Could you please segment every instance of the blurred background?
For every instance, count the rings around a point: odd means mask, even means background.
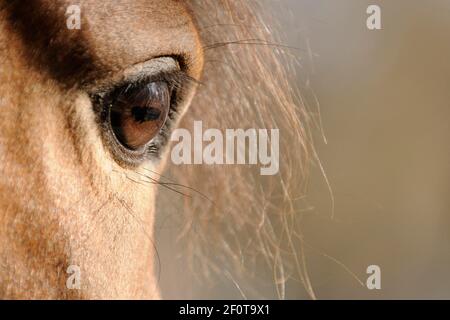
[[[305,240],[308,244],[306,258],[312,285],[319,299],[377,299],[450,298],[450,150],[449,146],[450,126],[450,2],[446,0],[386,0],[382,1],[348,0],[280,0],[267,2],[281,27],[284,44],[300,49],[290,52],[299,56],[301,63],[298,82],[291,85],[302,91],[313,112],[317,112],[316,97],[319,104],[323,131],[315,129],[315,145],[331,187],[332,196],[319,166],[313,167],[307,196],[308,210],[303,220]],[[163,228],[157,223],[157,245],[161,261],[160,280],[163,298],[234,298],[239,299],[243,297],[231,279],[205,284],[185,267],[179,247],[173,242],[177,228]],[[381,6],[382,30],[368,30],[366,26],[366,9],[371,3]],[[369,265],[378,265],[381,269],[381,290],[368,290],[365,285],[367,277],[366,270]],[[287,282],[286,299],[307,299],[307,295],[299,282]],[[259,297],[249,294],[248,298],[276,298],[272,286],[265,292],[262,288]]]

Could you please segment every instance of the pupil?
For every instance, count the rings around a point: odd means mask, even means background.
[[[131,113],[134,118],[136,122],[142,123],[148,121],[153,121],[158,120],[161,114],[161,111],[158,109],[150,107],[144,107],[136,106],[131,109]]]

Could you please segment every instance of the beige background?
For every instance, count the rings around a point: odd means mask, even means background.
[[[446,0],[406,0],[374,1],[352,0],[282,0],[269,2],[283,27],[286,44],[300,48],[293,52],[301,58],[302,66],[297,85],[315,112],[313,93],[320,103],[322,123],[328,143],[324,143],[320,133],[316,129],[316,146],[333,191],[335,202],[334,219],[331,219],[331,196],[318,168],[314,168],[307,202],[312,208],[306,216],[304,229],[306,240],[313,249],[307,252],[312,283],[319,298],[450,298],[450,156],[448,139],[450,134],[450,2]],[[175,256],[181,254],[171,242],[177,226],[163,228],[159,225],[157,243],[161,259],[161,282],[164,298],[242,298],[229,279],[206,285],[196,279]],[[380,265],[382,273],[382,290],[370,291],[361,285],[349,274],[350,270],[365,283],[367,265]],[[382,8],[382,31],[369,31],[366,27],[366,9],[369,4],[379,4]],[[299,283],[289,282],[287,286],[287,299],[307,298]],[[272,287],[268,286],[249,298],[275,298]]]

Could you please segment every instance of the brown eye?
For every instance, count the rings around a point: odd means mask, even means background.
[[[130,149],[135,150],[142,148],[154,138],[159,132],[165,123],[170,109],[170,91],[167,83],[160,81],[148,83],[144,86],[137,89],[125,90],[119,94],[111,105],[110,114],[110,118],[111,126],[118,140],[126,147]]]

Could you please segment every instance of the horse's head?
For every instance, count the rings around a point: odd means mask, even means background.
[[[277,293],[282,297],[284,276],[295,272],[313,295],[298,246],[300,217],[293,199],[300,199],[304,188],[305,163],[314,152],[309,143],[308,123],[311,118],[301,104],[301,96],[290,87],[286,70],[295,70],[295,61],[283,56],[262,1],[216,0],[117,0],[113,1],[79,0],[0,0],[0,297],[24,298],[158,298],[159,292],[153,265],[157,258],[152,231],[155,218],[155,194],[158,187],[166,190],[158,204],[165,213],[172,204],[187,221],[176,236],[184,237],[190,263],[202,274],[226,274],[230,271],[253,266],[262,257],[276,277]],[[183,115],[184,126],[201,119],[206,127],[224,130],[229,128],[280,129],[280,167],[274,176],[261,176],[260,171],[242,165],[212,166],[176,166],[167,161],[167,139]],[[200,196],[186,196],[177,203],[173,197],[188,190]],[[166,162],[172,180],[160,176]],[[187,110],[196,89],[194,108]],[[202,73],[202,86],[196,86]]]
[[[153,273],[154,251],[152,239],[152,231],[155,191],[166,153],[164,147],[170,132],[189,104],[202,69],[202,50],[194,21],[183,1],[169,0],[72,1],[34,0],[25,3],[21,1],[1,1],[0,6],[0,225],[0,293],[1,297],[72,298],[159,297]],[[82,280],[80,290],[67,289],[68,269],[79,271]]]

